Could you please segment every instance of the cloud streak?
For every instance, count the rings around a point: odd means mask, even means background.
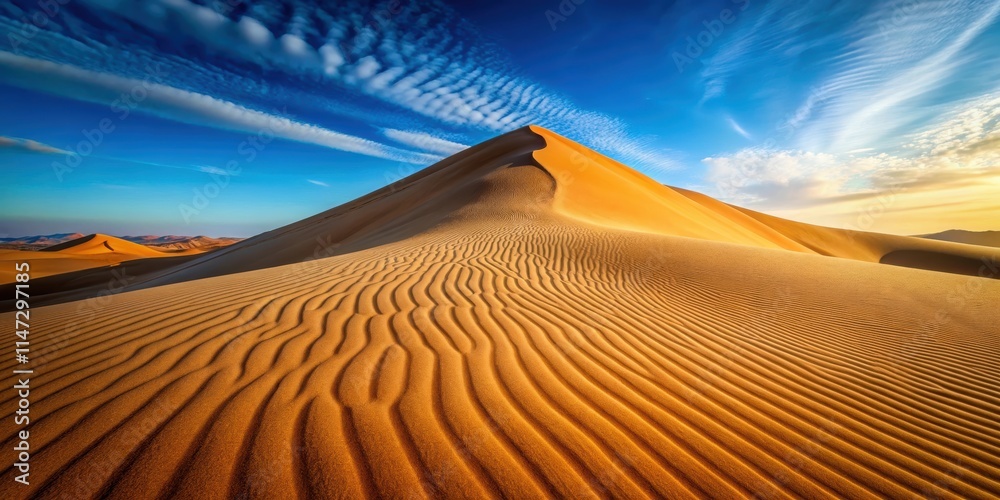
[[[898,145],[904,136],[927,121],[947,112],[956,99],[993,91],[1000,76],[1000,62],[984,36],[1000,20],[1000,0],[973,0],[962,2],[947,0],[887,0],[876,2],[849,2],[776,0],[760,5],[755,18],[738,26],[706,61],[700,82],[704,89],[703,100],[737,98],[728,94],[740,92],[738,99],[762,100],[756,109],[787,108],[790,97],[800,99],[770,135],[780,135],[785,148],[838,154],[868,147],[886,151]],[[729,86],[733,79],[768,82],[765,88],[748,97],[746,89]],[[819,27],[819,19],[829,20]]]
[[[447,156],[448,156],[470,147],[467,145],[443,139],[423,132],[415,131],[408,131],[392,129],[383,129],[382,132],[386,137],[404,145],[426,151]]]
[[[811,112],[819,114],[818,119],[803,130],[801,141],[803,148],[814,150],[845,151],[879,144],[881,139],[891,137],[920,119],[921,104],[955,77],[961,66],[970,60],[965,50],[1000,15],[1000,1],[951,2],[939,1],[921,2],[897,1],[882,4],[858,22],[858,38],[848,46],[833,75],[823,83],[825,94],[824,104]]]
[[[396,148],[366,139],[295,121],[289,118],[252,109],[224,100],[157,83],[153,79],[139,80],[86,70],[73,66],[28,58],[0,51],[0,65],[4,70],[0,80],[86,101],[110,105],[113,111],[122,101],[122,96],[143,96],[133,100],[138,109],[153,115],[186,123],[253,134],[271,134],[281,138],[384,159],[422,164],[434,162],[441,157]]]
[[[450,7],[437,0],[422,2],[357,2],[342,0],[319,6],[293,0],[256,1],[228,11],[224,1],[203,5],[185,0],[86,0],[102,17],[141,27],[146,38],[151,34],[167,46],[201,45],[211,56],[205,61],[192,61],[190,71],[201,72],[207,64],[233,69],[235,65],[218,63],[219,56],[243,66],[250,65],[286,75],[283,84],[327,99],[332,95],[361,95],[441,127],[481,138],[535,123],[557,131],[641,168],[665,169],[678,166],[671,152],[651,146],[652,138],[633,137],[623,122],[601,113],[578,108],[571,100],[520,74],[497,47],[482,39],[473,27]],[[99,72],[108,72],[109,61],[98,54],[76,57],[64,55],[80,48],[72,42],[94,34],[77,28],[92,21],[79,19],[64,26],[72,39],[55,44],[70,51],[52,50],[46,55]],[[371,113],[373,126],[401,131],[413,126],[381,122],[377,113]],[[431,151],[439,154],[455,149],[440,142]],[[176,53],[170,62],[194,57],[187,51]],[[190,78],[173,82],[177,88],[196,80]],[[64,36],[51,32],[53,40]]]
[[[732,129],[737,133],[743,137],[747,139],[752,139],[751,134],[744,129],[735,119],[730,116],[726,117],[727,122]]]
[[[0,149],[14,150],[42,154],[65,154],[67,151],[36,141],[28,139],[0,136]]]
[[[756,147],[744,149],[731,155],[718,155],[702,160],[708,169],[707,177],[714,187],[713,194],[728,201],[776,213],[789,210],[812,209],[813,215],[828,223],[832,220],[821,212],[837,213],[830,207],[844,207],[846,203],[862,203],[888,193],[899,194],[902,199],[922,201],[901,203],[899,207],[928,208],[944,199],[961,199],[968,201],[962,209],[972,213],[981,207],[995,206],[1000,198],[1000,94],[986,96],[967,103],[964,108],[912,135],[900,155],[861,150],[843,154],[818,153],[799,150],[785,150]]]

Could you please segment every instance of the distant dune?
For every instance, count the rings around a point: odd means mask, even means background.
[[[0,238],[0,242],[7,243],[40,244],[51,244],[60,243],[85,236],[80,233],[57,233],[55,234],[30,236],[9,238],[11,237]]]
[[[920,236],[923,238],[976,245],[995,247],[1000,247],[1000,231],[980,231],[980,232],[960,230],[949,230],[943,232]]]
[[[68,234],[49,237],[18,238],[23,242],[36,241],[27,245],[30,250],[0,250],[0,284],[13,282],[14,276],[14,263],[26,261],[32,263],[32,275],[35,279],[90,270],[90,274],[75,274],[43,282],[36,289],[46,294],[58,292],[58,296],[76,296],[75,291],[89,288],[76,289],[84,283],[101,285],[118,271],[112,268],[123,262],[139,259],[190,256],[224,247],[240,240],[239,238],[222,238],[174,236],[161,237],[153,236],[129,237],[122,238],[101,234],[84,235]],[[187,259],[173,259],[165,262],[136,264],[127,268],[135,272],[148,273],[177,264]],[[58,239],[66,241],[41,247],[37,242],[54,241]]]
[[[121,239],[146,245],[167,244],[185,240],[192,238],[187,236],[167,235],[163,236],[151,235],[142,235],[138,236],[121,236]]]
[[[80,233],[56,233],[58,234],[0,238],[0,249],[15,250],[36,250],[68,241],[85,236]]]
[[[45,248],[39,251],[0,250],[0,283],[10,283],[14,281],[15,263],[26,261],[31,265],[31,276],[35,279],[93,268],[116,266],[122,262],[137,259],[169,256],[169,254],[141,245],[133,243],[111,236],[100,234],[91,234]]]
[[[668,188],[612,160],[537,126],[514,131],[456,154],[400,182],[310,218],[147,274],[122,293],[33,309],[32,484],[14,491],[14,469],[4,464],[0,497],[249,498],[550,498],[997,498],[1000,494],[1000,281],[991,278],[999,250],[924,239],[853,232],[795,223],[731,206],[690,191]],[[0,439],[7,450],[16,445],[13,391],[0,393]],[[13,337],[13,313],[0,314],[0,336]],[[941,261],[964,262],[955,269],[919,270]],[[918,252],[917,258],[878,263],[899,252]],[[0,370],[16,369],[13,357],[3,357]],[[119,244],[98,235],[83,244]]]
[[[103,234],[92,234],[74,239],[36,251],[0,250],[0,283],[10,283],[14,281],[15,271],[15,263],[27,261],[31,267],[31,275],[33,279],[99,267],[114,266],[124,261],[136,259],[168,256],[160,251]]]
[[[173,241],[165,242],[145,243],[149,246],[153,248],[166,251],[177,250],[190,250],[195,249],[203,251],[213,250],[227,246],[237,242],[242,241],[242,238],[230,238],[226,237],[218,238],[214,238],[206,236],[197,236],[195,237],[185,237],[177,239]]]
[[[225,246],[242,240],[242,238],[236,238],[224,237],[216,238],[205,236],[182,236],[168,235],[164,236],[148,235],[140,236],[122,236],[118,238],[126,241],[164,250],[183,250],[197,248],[205,251]],[[58,233],[58,234],[30,236],[9,238],[0,238],[0,250],[39,250],[85,237],[80,233]]]
[[[42,252],[57,252],[69,255],[101,255],[115,253],[137,256],[157,256],[161,253],[146,246],[134,243],[112,236],[101,234],[93,234],[45,248]]]

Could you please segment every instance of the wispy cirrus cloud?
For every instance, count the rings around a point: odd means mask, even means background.
[[[739,78],[747,69],[756,70],[789,65],[800,54],[817,45],[830,42],[826,36],[816,39],[808,36],[817,22],[816,12],[823,12],[825,18],[845,9],[844,5],[831,0],[819,0],[811,2],[800,2],[792,0],[774,0],[760,6],[739,0],[735,0],[725,7],[737,10],[738,23],[733,25],[732,32],[724,31],[718,45],[707,47],[713,52],[706,58],[701,73],[703,88],[702,103],[726,95],[734,78]]]
[[[430,163],[441,157],[404,150],[366,139],[303,123],[279,115],[248,108],[235,103],[146,80],[138,80],[88,70],[69,65],[28,58],[0,51],[0,67],[5,68],[0,81],[31,86],[36,89],[87,101],[110,105],[121,102],[121,97],[141,89],[142,101],[134,100],[136,106],[147,113],[182,122],[254,134],[265,132],[282,138],[385,159],[415,163]]]
[[[890,227],[905,232],[936,218],[953,221],[953,227],[982,227],[986,214],[1000,206],[1000,140],[998,133],[1000,58],[993,49],[1000,12],[1000,1],[884,0],[873,2],[798,2],[778,0],[760,5],[754,20],[740,26],[713,51],[700,75],[704,92],[703,103],[717,100],[728,108],[753,103],[752,109],[778,119],[769,131],[761,132],[761,145],[728,153],[711,155],[703,160],[713,194],[731,202],[812,222],[840,226],[856,217],[855,208],[868,206],[891,192],[894,206],[876,208],[894,214],[884,219]],[[750,89],[735,82],[766,82]],[[948,205],[944,200],[964,202]]]
[[[982,38],[1000,19],[1000,0],[974,0],[959,2],[948,0],[884,0],[873,2],[797,2],[790,0],[777,0],[758,6],[756,12],[714,47],[701,73],[704,101],[725,98],[732,92],[744,99],[760,99],[759,109],[791,107],[771,135],[779,136],[786,146],[807,151],[837,153],[865,148],[888,149],[928,120],[952,110],[954,102],[993,90],[989,83],[1000,79],[1000,58]],[[765,81],[761,88],[732,85],[736,82]]]
[[[899,154],[878,153],[869,148],[838,154],[756,147],[747,148],[730,155],[718,155],[704,159],[714,195],[731,202],[767,211],[836,226],[848,226],[859,209],[871,206],[872,201],[891,196],[893,206],[877,206],[879,212],[892,211],[897,213],[894,224],[904,233],[916,233],[928,217],[939,219],[945,227],[991,228],[989,221],[984,225],[983,214],[996,213],[1000,205],[1000,93],[967,102],[961,109],[909,136]],[[963,201],[945,211],[933,212],[944,206],[942,201]],[[995,218],[989,218],[995,226]]]
[[[66,151],[56,147],[33,140],[20,138],[0,136],[0,149],[23,151],[42,154],[64,154]]]
[[[964,73],[961,69],[973,61],[974,56],[966,49],[1000,16],[1000,0],[963,2],[937,1],[916,2],[901,0],[879,4],[855,25],[852,41],[834,66],[835,72],[822,83],[822,105],[807,107],[803,115],[816,118],[804,126],[799,141],[803,148],[814,150],[843,151],[875,145],[884,145],[883,139],[896,137],[929,115],[935,93]]]
[[[265,0],[229,7],[223,2],[204,4],[183,0],[86,0],[105,20],[119,20],[122,27],[141,26],[143,38],[155,37],[166,47],[200,45],[211,57],[191,62],[186,74],[210,71],[234,71],[248,65],[284,74],[283,89],[249,93],[237,89],[217,89],[254,100],[285,91],[316,96],[317,101],[328,101],[332,95],[358,95],[373,99],[397,112],[408,113],[437,128],[446,127],[473,142],[535,122],[641,167],[671,168],[677,165],[671,152],[652,146],[652,139],[633,136],[621,120],[576,106],[570,99],[520,74],[499,48],[482,38],[473,27],[450,7],[439,1],[417,2],[380,1],[372,3],[343,0],[320,5],[292,0]],[[79,28],[93,21],[83,17],[65,25],[63,31],[44,32],[66,50],[47,50],[45,57],[80,65],[92,71],[127,73],[131,69],[117,67],[99,52],[76,58],[72,52],[88,50],[73,42],[102,43],[100,32]],[[174,78],[176,88],[200,84],[217,88],[226,78]],[[382,119],[381,113],[369,113],[368,118],[375,127],[402,130],[407,126]],[[189,51],[174,53],[168,60],[173,64],[195,56]],[[132,54],[138,54],[148,46],[130,47]],[[453,149],[438,143],[436,153]],[[118,41],[109,39],[105,41],[112,51]],[[205,95],[219,95],[204,89]]]
[[[228,176],[230,175],[237,176],[240,174],[237,172],[232,173],[222,168],[211,166],[197,166],[196,169],[201,172],[215,175],[224,176]]]
[[[445,155],[451,155],[469,147],[468,145],[463,144],[443,139],[425,132],[390,129],[383,129],[382,133],[388,138],[405,145],[430,152]]]
[[[752,139],[751,134],[742,127],[734,118],[730,116],[726,116],[726,120],[732,130],[743,137],[747,139]]]
[[[327,183],[322,181],[311,179],[307,179],[307,182],[312,184],[315,185],[326,188],[328,188],[331,186]]]

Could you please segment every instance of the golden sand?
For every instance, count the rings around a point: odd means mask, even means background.
[[[178,265],[99,305],[71,302],[31,310],[36,360],[31,412],[32,460],[31,487],[14,488],[14,470],[1,463],[0,497],[79,495],[119,498],[467,497],[772,498],[991,498],[1000,494],[1000,280],[878,264],[892,252],[913,251],[986,262],[998,254],[984,247],[827,229],[775,219],[664,185],[541,128],[518,130],[464,151],[405,180],[340,207]],[[13,391],[0,391],[0,439],[5,450],[14,447]],[[12,338],[13,314],[0,314],[0,336]],[[3,357],[0,368],[9,374],[15,362]]]

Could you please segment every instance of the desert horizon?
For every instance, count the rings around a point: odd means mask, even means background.
[[[47,375],[31,389],[32,468],[25,496],[196,497],[623,497],[989,497],[1000,493],[995,362],[999,248],[809,226],[734,207],[697,193],[663,186],[630,168],[549,131],[532,125],[489,140],[357,200],[287,226],[167,266],[138,266],[108,295],[107,273],[127,264],[32,279],[34,369]],[[103,235],[60,244],[47,253],[81,255],[131,251],[146,257],[131,262],[164,262],[148,247]],[[7,417],[0,426],[4,447],[18,446],[17,429]],[[7,466],[2,479],[8,492],[19,469]],[[19,368],[14,360],[2,361],[5,371]],[[7,408],[19,396],[4,394]]]
[[[0,3],[0,331],[7,347],[0,359],[0,499],[1000,499],[1000,84],[1000,0],[843,1],[737,0],[614,2],[583,0],[472,2],[457,0],[14,0]]]

